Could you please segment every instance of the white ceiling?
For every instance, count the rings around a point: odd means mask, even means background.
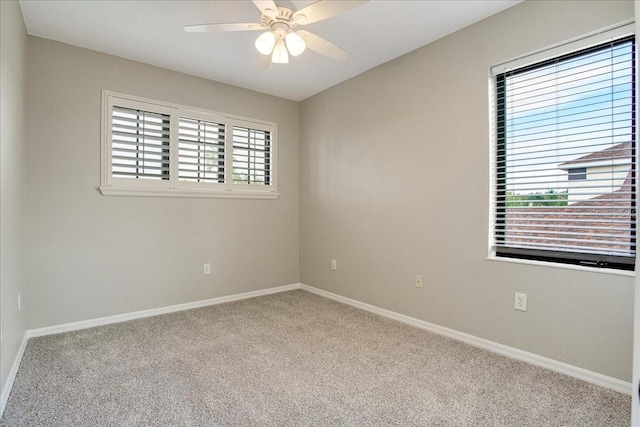
[[[408,1],[374,0],[340,15],[303,27],[345,49],[351,56],[344,62],[335,62],[309,50],[291,60],[289,64],[274,64],[267,71],[256,71],[255,64],[257,53],[253,44],[260,32],[208,33],[185,33],[181,27],[191,24],[226,22],[258,22],[260,13],[251,1],[107,1],[73,0],[43,1],[19,0],[28,34],[74,45],[297,101],[304,99],[361,73],[516,4],[522,0]],[[300,10],[314,1],[275,1],[278,5]]]

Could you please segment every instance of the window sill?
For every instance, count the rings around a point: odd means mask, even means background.
[[[623,276],[630,277],[635,277],[635,272],[631,271],[612,269],[592,267],[578,265],[557,263],[551,262],[522,259],[502,257],[498,257],[494,255],[490,255],[486,259],[490,261],[506,262],[511,263],[530,265],[534,266],[556,268],[588,272]]]
[[[242,190],[228,191],[220,191],[173,188],[164,188],[160,189],[156,188],[117,187],[110,186],[102,186],[97,189],[104,196],[125,196],[148,197],[162,197],[185,198],[216,198],[239,199],[278,199],[279,193],[275,192]]]

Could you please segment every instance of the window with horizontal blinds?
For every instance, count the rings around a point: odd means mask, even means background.
[[[181,117],[179,121],[178,164],[178,176],[181,181],[212,183],[225,183],[225,125],[211,121],[201,120]]]
[[[113,106],[111,117],[111,169],[113,177],[139,179],[168,180],[170,176],[170,116],[163,114],[117,106]]]
[[[496,78],[496,184],[494,246],[496,256],[522,258],[630,270],[634,268],[636,248],[636,220],[635,109],[635,43],[633,37],[626,37],[499,74]]]
[[[254,129],[246,127],[234,126],[233,131],[233,182],[237,184],[239,183],[261,185],[269,185],[271,177],[271,132],[263,130]]]

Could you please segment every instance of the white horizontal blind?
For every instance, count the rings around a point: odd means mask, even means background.
[[[111,113],[111,169],[113,177],[138,179],[169,180],[170,121],[170,117],[166,115],[137,109],[113,106]]]
[[[241,183],[254,185],[270,185],[271,177],[271,132],[263,130],[259,130],[246,127],[233,126],[233,182],[236,184]]]
[[[635,153],[634,38],[625,38],[501,74],[496,77],[497,101],[497,188],[495,238],[497,255],[551,260],[619,268],[632,268],[635,257]]]
[[[178,162],[178,175],[180,181],[217,183],[225,183],[225,125],[217,122],[180,117],[179,121]]]

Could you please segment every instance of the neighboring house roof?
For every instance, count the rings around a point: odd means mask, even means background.
[[[518,247],[535,247],[540,239],[553,238],[558,245],[578,250],[582,247],[599,248],[615,251],[632,251],[632,236],[629,230],[624,231],[611,229],[609,237],[602,236],[608,233],[601,228],[611,226],[610,219],[614,218],[622,224],[634,221],[632,190],[633,175],[631,170],[620,188],[613,192],[604,194],[563,207],[512,207],[507,210],[505,221],[506,230],[509,244]],[[578,242],[571,240],[571,233],[581,233],[583,238]],[[534,232],[534,224],[540,231]],[[611,243],[602,243],[603,238]],[[593,230],[584,233],[589,227]],[[566,239],[559,237],[565,235]]]
[[[609,202],[602,204],[608,207],[593,207],[592,214],[585,213],[584,207],[542,208],[513,208],[508,211],[505,220],[505,224],[508,246],[535,248],[546,239],[552,239],[555,244],[568,250],[579,250],[586,247],[588,251],[598,248],[618,252],[631,252],[633,243],[633,237],[630,230],[614,229],[607,231],[606,227],[611,227],[613,217],[624,229],[624,224],[633,222],[631,204],[620,199],[615,206],[608,206]],[[576,240],[572,234],[580,234],[580,239]],[[535,214],[543,213],[545,220]]]
[[[632,154],[631,150],[632,146],[630,142],[624,142],[603,150],[585,155],[576,159],[562,163],[557,168],[565,170],[578,167],[603,166],[607,163],[613,160],[615,164],[622,164],[629,163]]]
[[[595,247],[615,252],[630,252],[633,248],[634,237],[629,230],[625,230],[625,225],[635,221],[633,190],[633,171],[629,169],[624,181],[618,189],[561,207],[553,206],[510,207],[506,210],[505,221],[507,244],[517,247],[535,248],[546,239],[552,240],[560,247],[575,251],[585,250],[592,251]],[[586,155],[559,165],[559,169],[568,170],[579,167],[593,167],[630,164],[632,144],[627,142],[615,145],[607,149]],[[612,228],[612,218],[621,226]],[[572,237],[579,233],[582,237],[577,240]]]

